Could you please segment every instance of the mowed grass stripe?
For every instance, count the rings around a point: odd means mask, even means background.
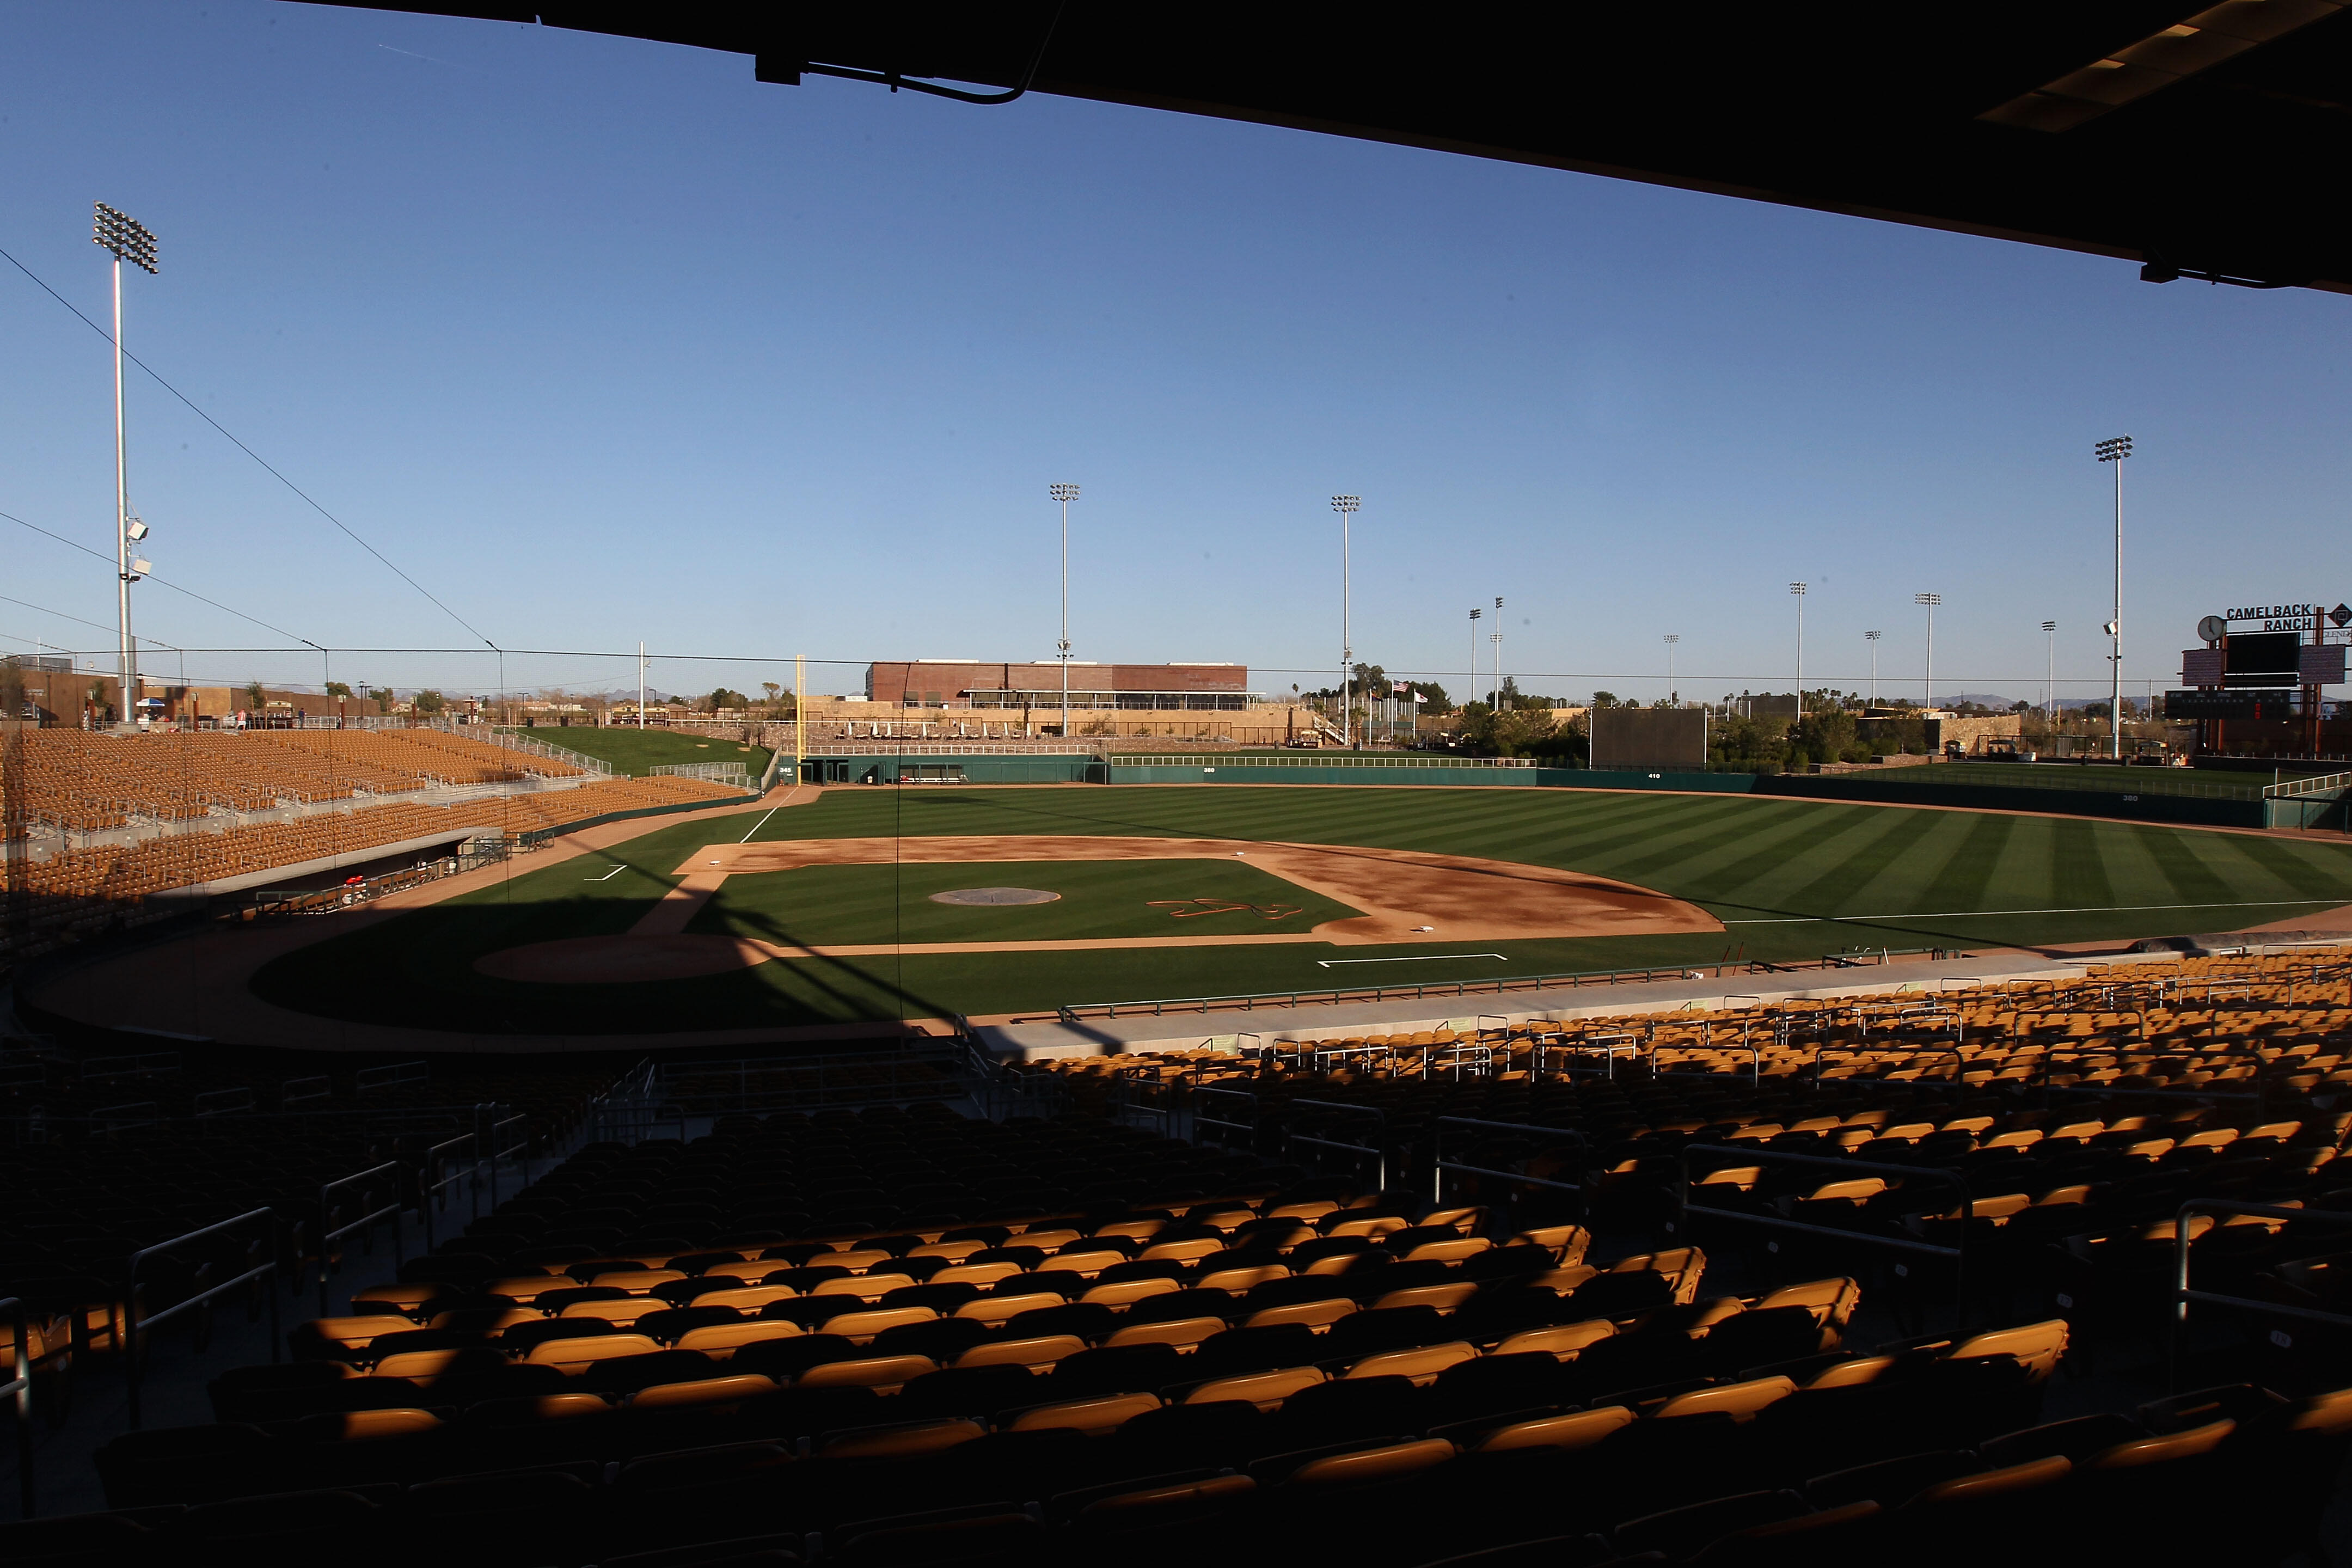
[[[2105,908],[2116,903],[2104,860],[2095,825],[2086,820],[2061,819],[2054,824],[2051,847],[2052,887],[2053,902],[2059,907]]]
[[[2352,896],[2352,859],[2332,846],[2325,849],[2283,840],[2248,836],[2230,836],[2230,847],[2284,888],[2300,889],[2302,896]]]
[[[1607,875],[1643,885],[1685,879],[1682,869],[1703,860],[1712,852],[1741,844],[1760,830],[1769,830],[1771,816],[1738,813],[1726,816],[1694,809],[1669,829],[1650,836],[1639,845],[1629,845],[1618,854],[1601,857],[1598,863]],[[1805,818],[1801,807],[1798,813],[1770,815],[1801,824]]]
[[[1499,858],[1515,858],[1631,880],[1643,875],[1639,863],[1646,853],[1672,862],[1683,858],[1685,851],[1661,847],[1707,827],[1713,817],[1685,799],[1651,802],[1578,815],[1566,833],[1541,823],[1530,823],[1525,831],[1505,837],[1485,851]]]
[[[1708,889],[1696,896],[1728,908],[1775,910],[1790,907],[1804,887],[1822,877],[1821,858],[1827,854],[1841,864],[1899,827],[1900,815],[1831,808],[1788,820],[1782,831],[1756,837],[1753,848],[1718,868],[1695,867],[1681,886]]]
[[[2142,826],[2130,830],[2131,837],[2150,864],[2159,872],[2178,901],[2211,904],[2230,902],[2233,884],[2200,857],[2196,837],[2218,838],[2221,836],[2187,836],[2162,833]]]
[[[1762,879],[1738,890],[1748,907],[1797,914],[1829,914],[1844,903],[1855,888],[1868,884],[1912,846],[1917,833],[1913,813],[1895,810],[1864,817],[1858,837],[1841,836],[1842,850],[1789,861],[1777,883]]]
[[[1978,819],[1922,896],[1927,908],[1936,910],[1964,910],[1990,907],[1985,894],[2002,866],[2004,850],[2014,831],[2015,818],[2000,815],[1989,815]]]

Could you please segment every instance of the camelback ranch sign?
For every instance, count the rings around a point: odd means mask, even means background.
[[[2258,632],[2305,632],[2320,630],[2323,617],[2339,628],[2352,623],[2352,607],[2340,604],[2331,611],[2313,604],[2286,604],[2279,605],[2232,607],[2223,616],[2233,633],[2241,626]]]

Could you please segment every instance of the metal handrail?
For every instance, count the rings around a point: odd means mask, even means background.
[[[1695,1214],[1740,1223],[1836,1237],[1850,1242],[1955,1259],[1955,1329],[1964,1322],[1967,1299],[1966,1241],[1974,1216],[1972,1192],[1963,1173],[1944,1167],[1904,1165],[1709,1142],[1686,1143],[1677,1155],[1677,1220],[1666,1227],[1677,1235],[1686,1228],[1688,1216]],[[1690,1205],[1690,1157],[1695,1152],[1728,1155],[1726,1163],[1769,1163],[1847,1170],[1864,1173],[1947,1182],[1959,1190],[1962,1223],[1959,1245],[1951,1247],[1861,1231],[1810,1224],[1772,1215]]]
[[[2290,1221],[2311,1220],[2340,1226],[2352,1226],[2352,1214],[2216,1199],[2189,1199],[2175,1215],[2175,1259],[2171,1321],[2168,1326],[2168,1375],[2171,1387],[2178,1389],[2180,1338],[2188,1320],[2189,1304],[2194,1300],[2341,1327],[2352,1327],[2352,1316],[2254,1299],[2192,1289],[2189,1284],[2190,1239],[2189,1220],[2195,1215],[2238,1214]]]
[[[499,1167],[501,1161],[511,1155],[527,1153],[530,1143],[528,1133],[529,1118],[526,1113],[519,1113],[500,1121],[494,1121],[489,1128],[491,1148],[488,1158],[488,1175],[491,1208],[495,1212],[500,1202],[499,1188]],[[512,1146],[500,1147],[499,1140],[501,1130],[520,1124],[526,1131]]]
[[[1213,1125],[1255,1134],[1261,1104],[1255,1092],[1203,1085],[1192,1090],[1194,1105],[1191,1119],[1194,1134],[1189,1141],[1198,1143],[1197,1130],[1202,1124]],[[1203,1114],[1199,1108],[1199,1100],[1213,1096],[1232,1098],[1247,1101],[1251,1121],[1238,1122]]]
[[[126,1362],[126,1414],[130,1429],[138,1430],[141,1424],[140,1389],[142,1373],[140,1335],[148,1329],[247,1283],[277,1273],[278,1263],[274,1244],[276,1211],[264,1206],[131,1254],[126,1271],[123,1342]],[[143,1259],[257,1219],[270,1223],[264,1238],[271,1243],[269,1254],[260,1265],[143,1320],[140,1311],[138,1270]],[[274,1287],[267,1290],[270,1315],[270,1354],[273,1364],[279,1359],[279,1306]],[[322,1276],[321,1316],[324,1311]]]
[[[20,1509],[20,1518],[29,1520],[38,1511],[34,1473],[34,1444],[32,1431],[32,1362],[29,1352],[28,1318],[24,1300],[13,1296],[0,1300],[0,1308],[10,1311],[12,1327],[13,1376],[7,1384],[0,1385],[0,1394],[13,1395],[17,1433]]]
[[[1286,1124],[1284,1129],[1285,1152],[1292,1142],[1299,1142],[1356,1153],[1370,1153],[1375,1157],[1377,1186],[1381,1190],[1387,1190],[1387,1152],[1381,1145],[1370,1143],[1350,1143],[1293,1131]],[[1384,1138],[1386,1131],[1386,1113],[1376,1107],[1352,1105],[1341,1102],[1299,1098],[1288,1101],[1289,1108],[1305,1107],[1349,1114],[1372,1116],[1377,1122],[1374,1136]]]
[[[321,1185],[319,1205],[321,1233],[318,1239],[318,1295],[319,1315],[328,1314],[328,1286],[331,1244],[389,1216],[394,1220],[394,1258],[395,1268],[399,1262],[398,1216],[401,1207],[395,1175],[401,1168],[398,1161],[390,1161]],[[337,1189],[352,1186],[386,1173],[394,1173],[395,1180],[391,1205],[356,1218],[344,1226],[331,1231],[324,1229],[331,1208],[329,1195]]]
[[[469,1173],[466,1165],[442,1175],[441,1154],[462,1144],[476,1146],[474,1158],[467,1163],[474,1177],[474,1218],[479,1220],[479,1158],[478,1139],[474,1133],[463,1133],[427,1148],[420,1173],[419,1198],[427,1252],[436,1246],[434,1220],[435,1211],[446,1202],[446,1189]]]
[[[1444,1202],[1444,1173],[1450,1170],[1541,1186],[1578,1194],[1580,1218],[1584,1211],[1584,1183],[1569,1183],[1445,1161],[1443,1149],[1443,1129],[1449,1125],[1507,1131],[1545,1133],[1558,1139],[1573,1140],[1580,1151],[1577,1168],[1580,1175],[1590,1173],[1590,1143],[1584,1133],[1578,1130],[1551,1128],[1534,1124],[1494,1121],[1473,1118],[1441,1116],[1433,1121],[1432,1202]]]

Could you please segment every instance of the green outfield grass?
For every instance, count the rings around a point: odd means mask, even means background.
[[[1363,913],[1244,863],[1210,860],[824,866],[730,877],[689,926],[689,931],[810,944],[986,942],[1306,933],[1318,924]],[[1014,887],[1058,893],[1055,902],[972,908],[933,902],[931,894],[978,887]]]
[[[525,1032],[613,1032],[798,1024],[861,1017],[1005,1012],[1085,1002],[1715,961],[1727,956],[1783,960],[1859,947],[1981,947],[2238,929],[2352,901],[2352,845],[2105,821],[1749,796],[1566,790],[1070,786],[1042,789],[834,789],[814,805],[660,829],[596,855],[535,869],[524,857],[503,885],[300,950],[263,969],[255,988],[273,1003],[340,1017]],[[1151,835],[1351,844],[1473,855],[1594,872],[1689,899],[1725,921],[1725,933],[1469,944],[1428,944],[1334,949],[1320,944],[776,962],[714,979],[572,988],[490,981],[469,968],[475,956],[531,941],[625,931],[674,879],[668,873],[701,844],[740,837],[748,829],[759,839],[961,834]],[[761,937],[761,921],[789,921],[801,940],[869,942],[886,908],[929,921],[928,893],[944,886],[1034,885],[1043,869],[990,866],[905,883],[895,905],[869,879],[835,902],[783,889],[795,872],[744,879],[713,919]]]
[[[643,776],[652,766],[739,762],[744,763],[755,783],[761,776],[772,754],[769,749],[722,739],[650,729],[540,726],[529,729],[516,727],[508,731],[604,761],[623,775]]]

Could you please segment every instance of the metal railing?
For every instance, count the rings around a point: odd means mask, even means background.
[[[607,762],[525,735],[506,727],[488,725],[457,725],[447,721],[435,720],[427,727],[458,736],[561,763],[594,775],[611,776],[614,771]]]
[[[1347,1142],[1298,1131],[1286,1122],[1284,1130],[1284,1149],[1286,1155],[1290,1144],[1295,1142],[1338,1150],[1356,1155],[1371,1154],[1375,1164],[1377,1186],[1381,1190],[1387,1190],[1388,1154],[1384,1147],[1378,1143]],[[1386,1139],[1386,1114],[1377,1108],[1333,1101],[1300,1098],[1288,1100],[1286,1109],[1308,1108],[1317,1110],[1374,1118],[1373,1138]]]
[[[35,1452],[32,1427],[32,1363],[26,1307],[21,1297],[0,1298],[0,1307],[10,1313],[13,1352],[11,1381],[0,1386],[0,1392],[11,1395],[16,1415],[20,1519],[30,1520],[38,1511],[34,1473]]]
[[[446,1206],[447,1190],[453,1184],[470,1178],[474,1219],[480,1219],[480,1172],[479,1142],[474,1133],[463,1133],[427,1148],[419,1174],[418,1196],[426,1251],[431,1253],[437,1244],[435,1215]],[[462,1146],[466,1146],[469,1156],[462,1161],[446,1159],[447,1154]]]
[[[1072,1025],[1084,1019],[1275,1007],[1507,994],[1520,992],[1709,978],[1771,973],[1792,973],[1854,967],[1833,954],[1820,959],[1777,963],[1749,961],[1543,973],[1391,985],[1325,988],[1063,1005],[1056,1009],[1059,1021]],[[1953,949],[1875,950],[1881,965],[1902,958],[1922,957],[1933,960],[1964,956]]]
[[[2263,788],[2261,794],[2263,798],[2286,798],[2319,795],[2340,795],[2352,787],[2352,773],[2337,773],[2290,781],[2284,781]]]
[[[685,777],[729,784],[751,793],[752,784],[747,764],[740,762],[656,765],[646,769],[646,776]]]
[[[489,1126],[488,1177],[490,1207],[494,1213],[501,1202],[499,1193],[499,1168],[502,1162],[513,1156],[527,1156],[530,1144],[528,1115],[519,1112],[504,1119],[493,1121]],[[500,1140],[509,1129],[519,1129],[515,1143],[502,1146]]]
[[[138,1430],[142,1421],[141,1390],[143,1370],[141,1334],[163,1321],[205,1304],[243,1284],[273,1277],[278,1269],[275,1210],[265,1206],[132,1253],[127,1264],[122,1340],[126,1368],[126,1412],[129,1429]],[[143,1260],[257,1220],[263,1223],[264,1260],[257,1266],[176,1303],[159,1313],[142,1317],[139,1270]],[[273,1364],[279,1359],[280,1317],[275,1281],[261,1293],[268,1298],[270,1321],[270,1358]],[[325,1312],[323,1271],[320,1315]]]
[[[2196,1215],[2245,1215],[2290,1222],[2311,1221],[2340,1227],[2352,1226],[2352,1214],[2336,1211],[2297,1208],[2220,1199],[2189,1199],[2175,1213],[2175,1253],[2168,1349],[2170,1387],[2178,1391],[2180,1341],[2187,1324],[2191,1301],[2352,1329],[2352,1317],[2287,1303],[2194,1289],[2190,1286],[2191,1218]]]
[[[355,1075],[355,1092],[363,1094],[381,1089],[396,1088],[408,1084],[427,1081],[430,1071],[429,1063],[423,1058],[380,1067],[360,1069]]]
[[[1245,1134],[1254,1142],[1261,1107],[1255,1092],[1203,1085],[1192,1090],[1191,1142],[1199,1142],[1199,1130],[1202,1125],[1218,1127]],[[1213,1099],[1244,1101],[1250,1120],[1243,1122],[1210,1115],[1202,1109],[1201,1101]]]
[[[1540,1134],[1552,1141],[1573,1141],[1579,1152],[1575,1168],[1580,1178],[1590,1172],[1590,1143],[1581,1131],[1461,1117],[1440,1116],[1433,1122],[1432,1201],[1444,1204],[1444,1173],[1451,1171],[1576,1194],[1580,1218],[1585,1213],[1585,1181],[1566,1182],[1445,1160],[1444,1151],[1444,1128],[1453,1126],[1522,1134]]]
[[[402,1208],[397,1181],[402,1167],[396,1160],[321,1184],[319,1202],[320,1233],[317,1240],[319,1273],[317,1286],[319,1316],[329,1314],[328,1285],[334,1257],[334,1244],[353,1234],[366,1231],[372,1244],[373,1226],[388,1218],[394,1222],[393,1243],[395,1268],[400,1260],[398,1217]],[[361,1215],[336,1228],[327,1228],[332,1207],[330,1195],[341,1189],[352,1188],[389,1173],[393,1184],[390,1204]]]
[[[1965,1321],[1967,1298],[1966,1240],[1974,1217],[1972,1193],[1963,1174],[1943,1167],[1895,1164],[1711,1142],[1687,1143],[1677,1156],[1676,1221],[1668,1225],[1670,1233],[1686,1235],[1691,1215],[1734,1223],[1833,1237],[1847,1243],[1954,1259],[1955,1330]],[[1959,1191],[1961,1225],[1958,1245],[1948,1247],[1872,1231],[1809,1224],[1775,1215],[1691,1205],[1691,1160],[1694,1153],[1724,1155],[1722,1166],[1774,1163],[1849,1171],[1859,1174],[1945,1183]]]

